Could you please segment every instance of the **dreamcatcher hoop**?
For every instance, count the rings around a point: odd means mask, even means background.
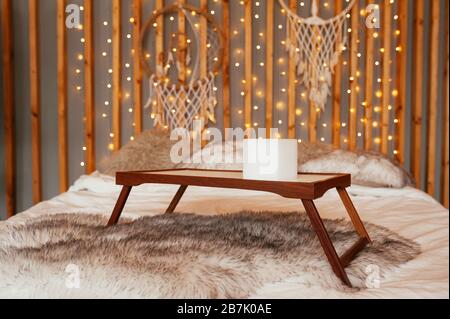
[[[311,16],[306,18],[300,17],[287,6],[284,0],[278,0],[287,13],[287,37],[286,46],[290,56],[294,59],[298,76],[301,84],[302,82],[309,91],[309,98],[319,109],[324,110],[332,83],[332,77],[335,65],[339,62],[339,58],[347,42],[347,34],[346,19],[356,0],[351,0],[347,7],[334,17],[329,19],[323,19],[318,16],[318,0],[312,0],[311,12]]]
[[[171,130],[181,127],[191,129],[193,119],[202,119],[205,126],[208,120],[215,122],[214,110],[217,103],[215,83],[215,77],[220,71],[224,53],[224,34],[212,17],[205,11],[187,4],[175,3],[155,12],[151,17],[146,20],[141,31],[139,52],[141,64],[145,73],[149,78],[149,87],[150,95],[145,108],[152,106],[152,114],[155,126],[163,125],[168,126]],[[182,12],[194,33],[197,48],[200,48],[199,32],[194,26],[192,15],[206,19],[206,35],[208,39],[213,33],[216,38],[212,40],[215,44],[217,50],[214,58],[214,62],[209,65],[207,60],[207,74],[200,78],[198,70],[200,59],[198,50],[193,74],[189,83],[169,83],[165,64],[174,63],[173,55],[169,54],[168,58],[164,57],[162,63],[165,67],[153,70],[146,59],[144,49],[145,40],[150,30],[161,16]],[[186,67],[187,63],[181,67]]]

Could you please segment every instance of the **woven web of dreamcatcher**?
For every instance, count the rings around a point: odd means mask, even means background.
[[[153,103],[153,108],[152,115],[154,118],[154,126],[167,125],[172,130],[176,128],[183,128],[192,129],[193,120],[196,119],[202,120],[204,124],[207,119],[215,122],[214,110],[217,103],[214,80],[214,74],[211,73],[208,78],[201,79],[196,83],[191,83],[188,87],[182,86],[178,87],[170,84],[164,83],[160,80],[156,80],[154,75],[150,79],[150,97],[146,107]]]
[[[325,20],[318,16],[318,5],[317,0],[312,0],[311,12],[311,16],[307,18],[303,18],[299,16],[289,8],[283,0],[278,0],[287,13],[287,39],[286,43],[289,54],[294,59],[299,80],[309,91],[309,98],[319,109],[324,110],[332,83],[332,73],[347,42],[347,15],[356,0],[351,1],[346,8],[333,18]]]
[[[209,121],[215,122],[215,107],[217,104],[214,69],[221,55],[221,43],[220,32],[215,25],[208,21],[202,24],[200,23],[201,15],[186,10],[180,7],[193,33],[193,41],[190,43],[196,46],[193,50],[189,44],[187,48],[185,65],[181,65],[178,55],[174,52],[170,51],[165,58],[164,64],[157,66],[156,72],[149,77],[149,89],[150,95],[145,108],[152,106],[152,114],[155,126],[161,125],[168,126],[170,130],[177,128],[186,128],[191,130],[194,119],[202,120],[204,125]],[[171,83],[169,72],[171,68],[175,67],[179,73],[181,68],[193,66],[192,71],[187,85],[177,85]],[[207,74],[202,77],[200,75],[200,28],[206,27],[207,60],[206,63]],[[191,57],[195,54],[195,58]]]

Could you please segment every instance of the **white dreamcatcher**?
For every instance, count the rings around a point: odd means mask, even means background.
[[[149,78],[149,98],[144,108],[152,107],[152,114],[155,126],[167,126],[171,130],[178,128],[192,129],[194,119],[202,120],[205,126],[208,121],[215,122],[215,107],[217,103],[215,78],[220,69],[223,56],[223,36],[221,31],[209,15],[197,8],[183,4],[173,4],[157,12],[147,20],[141,33],[141,40],[140,55],[143,68]],[[155,73],[147,61],[143,47],[145,38],[150,27],[156,27],[158,18],[166,14],[183,14],[193,34],[193,41],[187,40],[184,61],[179,57],[179,50],[170,49],[168,54],[162,57],[162,63],[157,63]],[[201,31],[206,33],[207,57],[201,57],[206,59],[206,70],[205,74],[200,75],[200,28],[207,28]],[[171,83],[170,70],[175,68],[178,73],[194,64],[187,83]],[[195,51],[190,48],[191,44],[195,44]],[[172,40],[176,39],[177,34],[172,34]],[[206,23],[200,24],[200,19],[204,19]],[[196,57],[191,58],[194,52]]]
[[[294,58],[299,79],[309,91],[309,98],[319,109],[324,110],[332,83],[332,73],[347,42],[347,28],[346,26],[347,16],[356,0],[351,0],[347,7],[336,16],[330,19],[324,20],[318,16],[318,0],[312,0],[311,11],[311,16],[307,18],[300,17],[287,6],[284,0],[278,0],[287,13],[287,39],[286,43],[290,56]]]

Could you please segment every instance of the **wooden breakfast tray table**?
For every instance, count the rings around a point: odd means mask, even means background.
[[[299,173],[295,181],[269,181],[244,179],[241,171],[227,171],[192,169],[173,169],[169,170],[116,172],[116,184],[123,185],[123,187],[107,225],[117,224],[132,187],[147,183],[168,184],[175,184],[180,186],[165,213],[172,213],[176,207],[188,186],[196,186],[239,189],[246,190],[265,191],[277,194],[286,198],[301,199],[311,223],[334,273],[347,285],[351,287],[351,283],[345,270],[348,265],[355,257],[371,240],[346,190],[351,184],[351,174],[337,174]],[[339,257],[314,203],[315,200],[321,197],[329,190],[334,188],[337,190],[339,195],[354,226],[360,238],[345,252]]]

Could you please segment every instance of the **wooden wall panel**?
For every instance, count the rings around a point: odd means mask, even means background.
[[[4,116],[3,121],[5,137],[4,143],[5,151],[5,167],[6,201],[6,218],[10,217],[14,215],[16,211],[16,190],[15,179],[16,175],[15,152],[15,141],[14,134],[15,128],[14,121],[14,79],[13,68],[14,64],[13,57],[13,40],[11,0],[2,0],[1,14],[2,40],[3,85],[3,100]]]
[[[208,74],[208,47],[207,49],[208,39],[207,33],[208,23],[206,17],[200,17],[200,53],[199,51],[200,57],[200,78],[205,78]],[[206,13],[208,12],[208,0],[200,0],[200,10]],[[206,115],[207,114],[206,109],[206,104],[202,104],[202,113]]]
[[[34,204],[39,203],[42,199],[42,188],[41,143],[41,131],[40,96],[40,61],[39,44],[39,0],[29,0],[29,48],[30,70],[30,108],[31,114],[32,138],[32,189],[33,193],[32,198]]]
[[[251,127],[252,121],[252,65],[253,61],[252,50],[252,0],[245,0],[244,7],[245,12],[244,16],[245,40],[245,88],[245,104],[244,108],[245,120],[245,125],[247,128]]]
[[[222,30],[224,34],[224,51],[222,68],[223,90],[223,128],[231,128],[231,107],[230,103],[231,99],[230,84],[230,27],[230,13],[229,9],[230,7],[229,0],[222,0],[222,17],[223,15],[222,24]]]
[[[360,17],[359,10],[359,1],[356,1],[352,9],[351,14],[351,24],[350,45],[350,75],[349,79],[350,83],[350,93],[349,116],[348,138],[349,150],[355,150],[357,146],[357,120],[358,98],[358,90],[357,92],[358,80],[357,74],[358,68],[358,61],[359,59],[357,55],[359,51],[358,37],[359,31],[359,21]]]
[[[364,149],[373,149],[373,103],[376,46],[373,35],[375,31],[382,35],[382,54],[381,137],[381,151],[387,154],[390,146],[389,129],[392,124],[391,107],[394,107],[396,122],[394,137],[396,156],[403,164],[408,157],[412,162],[412,170],[417,182],[421,185],[422,154],[426,151],[426,189],[432,196],[437,194],[436,185],[440,185],[443,201],[448,207],[448,109],[448,46],[447,42],[444,78],[444,106],[438,105],[440,98],[440,42],[443,31],[448,36],[448,26],[445,31],[440,30],[442,5],[448,9],[448,1],[430,1],[430,29],[424,25],[425,0],[398,0],[398,53],[394,55],[395,32],[392,21],[394,14],[392,0],[382,0],[382,30],[366,28],[366,44],[365,68]],[[8,217],[15,212],[15,171],[13,61],[13,46],[11,16],[11,0],[1,0],[2,9],[1,18],[3,45],[4,113],[7,205]],[[29,6],[30,103],[32,132],[32,164],[33,202],[42,201],[40,86],[38,0],[28,0]],[[67,29],[65,24],[67,0],[57,0],[57,65],[58,95],[59,187],[62,192],[68,189],[68,152],[67,97]],[[84,0],[85,117],[86,173],[95,171],[95,141],[93,0]],[[118,150],[121,145],[121,36],[121,0],[112,0],[113,33],[112,37],[113,53],[113,67],[112,128],[114,149]],[[357,80],[358,60],[358,31],[363,25],[356,1],[351,21],[349,73],[350,78],[349,149],[357,149],[358,104]],[[274,76],[274,49],[278,42],[274,37],[275,1],[267,1],[265,35],[266,43],[265,68],[266,83],[265,100],[266,104],[265,123],[268,129],[273,126]],[[244,0],[245,64],[244,76],[245,82],[245,124],[248,128],[252,125],[253,61],[253,1]],[[225,37],[225,54],[222,68],[223,76],[223,127],[231,127],[230,83],[229,62],[230,56],[229,45],[230,13],[229,0],[223,0],[222,25]],[[335,68],[332,102],[332,141],[335,146],[340,146],[341,121],[340,116],[341,92],[342,76],[342,67],[340,63]],[[142,132],[142,74],[138,54],[133,54],[133,65],[134,135]],[[296,83],[297,77],[293,60],[289,59],[287,96],[288,118],[288,137],[296,138]],[[133,0],[133,51],[138,52],[141,21],[142,0]],[[206,19],[201,19],[200,75],[205,77],[207,70],[207,35],[205,31]],[[163,64],[164,40],[164,20],[160,18],[157,25],[155,46],[157,63]],[[179,54],[183,65],[186,50],[185,19],[181,14],[178,25]],[[309,137],[312,142],[317,141],[317,108],[311,103],[309,113]],[[412,63],[407,55],[408,19],[413,19]],[[411,154],[405,154],[406,130],[410,124],[412,135]],[[424,139],[422,116],[425,106],[428,114],[427,135]],[[412,66],[412,92],[407,92],[409,61]],[[405,116],[409,97],[411,101],[412,123],[407,122]],[[336,1],[334,8],[336,15],[348,4],[344,1]],[[391,80],[391,59],[396,59],[395,78]],[[183,67],[178,78],[184,84],[188,75]],[[299,1],[288,0],[289,6],[296,12]],[[208,0],[199,0],[202,10],[208,11]],[[437,132],[438,121],[444,121],[444,132]],[[407,16],[409,5],[414,5],[414,17]],[[164,0],[156,0],[156,9],[163,9]],[[429,60],[424,61],[424,49],[430,51]],[[442,147],[442,158],[437,159],[438,147]],[[441,146],[436,143],[441,133],[443,141]],[[429,65],[429,74],[424,74],[424,65]],[[394,87],[398,90],[395,98],[391,98]],[[442,119],[438,117],[441,111],[440,107],[444,107]],[[425,80],[428,86],[427,90],[422,89]],[[439,177],[437,165],[443,173]],[[430,46],[424,41],[430,37]],[[445,18],[448,25],[448,11]],[[367,0],[368,5],[375,0]],[[423,105],[425,94],[427,103]]]
[[[413,80],[412,91],[413,95],[412,102],[412,138],[411,153],[412,171],[417,185],[420,187],[421,181],[420,169],[422,149],[422,114],[423,106],[422,95],[424,94],[422,84],[424,73],[423,61],[424,37],[424,0],[414,0],[414,27],[413,50]]]
[[[381,152],[387,155],[389,146],[388,142],[390,119],[390,112],[391,84],[390,80],[391,74],[391,60],[392,38],[392,7],[391,0],[384,0],[382,10],[383,8],[383,39],[382,66],[382,94],[381,127]]]
[[[265,103],[266,113],[265,117],[266,133],[266,137],[270,138],[270,130],[273,126],[273,102],[274,82],[273,84],[274,76],[274,13],[274,1],[267,1],[266,6],[266,63],[265,61],[266,68]]]
[[[449,19],[449,1],[445,1],[445,21],[446,19],[445,27],[445,36],[446,42],[444,48],[446,50],[445,57],[446,64],[444,72],[443,91],[444,96],[443,101],[443,114],[442,119],[443,123],[442,144],[442,148],[441,186],[442,202],[445,207],[449,209],[449,85],[450,87],[449,78],[449,27],[448,23]]]
[[[427,127],[428,143],[428,148],[427,152],[428,156],[427,183],[427,191],[431,196],[435,196],[436,167],[437,137],[437,124],[438,102],[438,97],[439,83],[442,79],[439,79],[439,46],[440,36],[439,32],[440,24],[440,1],[431,1],[431,25],[429,53],[429,69],[428,92],[429,96],[428,109],[428,123]]]
[[[395,116],[398,121],[395,131],[395,145],[396,157],[402,165],[405,163],[405,134],[406,126],[405,111],[407,107],[407,78],[408,58],[407,51],[408,29],[408,10],[410,2],[409,0],[403,0],[398,2],[398,13],[399,19],[398,23],[399,25],[398,30],[400,33],[398,47],[400,51],[397,54],[397,72],[396,83],[397,85],[398,95],[395,102]]]
[[[373,145],[373,97],[374,89],[373,91],[374,81],[374,59],[375,49],[374,36],[375,32],[374,28],[366,28],[366,45],[365,68],[365,96],[364,107],[365,113],[364,146],[365,150],[371,150]],[[366,4],[373,4],[375,0],[369,0]]]
[[[57,5],[57,67],[58,89],[58,134],[59,150],[58,154],[59,162],[59,184],[60,192],[65,192],[68,188],[68,158],[67,115],[68,102],[67,91],[67,41],[65,19],[65,14],[66,0],[58,0]]]
[[[296,105],[296,62],[294,56],[290,55],[288,65],[288,138],[292,139],[296,138],[296,132],[295,128],[296,112],[295,113]],[[289,7],[293,12],[297,12],[297,0],[289,0]],[[290,39],[291,43],[296,43],[294,33],[290,33]],[[314,107],[314,114],[316,113]]]
[[[178,59],[180,66],[178,70],[178,81],[181,85],[185,85],[186,81],[186,55],[187,51],[186,34],[186,19],[184,14],[180,10],[178,13]],[[185,102],[183,98],[180,98],[179,109],[179,116],[178,120],[182,127],[186,126],[185,125],[185,119],[184,115],[185,111]],[[185,4],[187,0],[178,0],[178,3]]]
[[[449,209],[449,85],[448,72],[449,68],[448,61],[448,48],[447,50],[447,62],[446,73],[447,71],[446,79],[444,83],[446,85],[445,92],[445,101],[443,113],[443,119],[444,123],[443,127],[442,148],[442,165],[441,182],[442,202],[445,207]]]
[[[342,71],[342,64],[340,61],[335,67],[333,78],[332,104],[332,144],[339,149],[340,145],[340,138],[341,118],[340,114],[341,100]],[[334,11],[335,15],[339,14],[343,9],[342,1],[335,1],[334,6]]]
[[[207,37],[207,29],[208,25],[207,20],[205,17],[201,17],[200,20],[200,77],[202,78],[207,76],[208,74],[208,53],[207,42],[208,44]],[[200,0],[200,8],[202,12],[208,13],[208,0]]]
[[[317,116],[318,114],[317,109],[315,104],[310,101],[309,106],[309,111],[308,128],[308,132],[309,142],[312,143],[316,143],[317,141]]]
[[[133,0],[133,44],[132,42],[133,50],[133,87],[134,119],[134,135],[137,136],[142,132],[143,119],[142,116],[142,69],[138,52],[139,52],[140,42],[140,31],[142,23],[142,16],[141,12],[142,6],[142,0]]]
[[[84,35],[85,41],[84,45],[85,71],[84,75],[85,87],[85,126],[86,162],[85,170],[88,175],[96,170],[95,135],[95,99],[94,88],[95,88],[94,79],[94,23],[93,0],[84,0]]]
[[[156,63],[158,67],[157,69],[162,69],[164,65],[164,18],[160,15],[157,20],[157,25],[155,33],[156,39],[155,47],[156,57]],[[164,0],[156,0],[155,6],[155,10],[161,10],[164,8],[165,2]],[[162,105],[161,105],[158,100],[157,105],[158,113],[162,115]]]
[[[112,116],[112,126],[114,151],[120,150],[121,144],[121,0],[112,0],[112,49],[113,55],[112,68],[113,72],[112,76],[113,80]]]

